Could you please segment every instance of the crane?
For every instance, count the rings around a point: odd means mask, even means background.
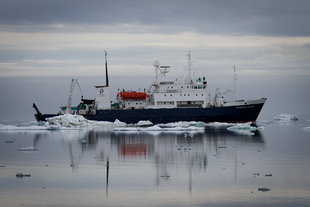
[[[72,93],[76,85],[78,86],[81,93],[82,99],[83,97],[83,93],[77,79],[72,79],[71,82],[69,90],[69,94],[68,101],[66,107],[66,112],[64,113],[69,114],[71,113],[71,105],[72,97]]]

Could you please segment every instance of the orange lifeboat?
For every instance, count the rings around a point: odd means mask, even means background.
[[[147,94],[143,92],[130,91],[126,91],[124,92],[120,92],[119,94],[122,100],[145,100],[147,96]]]

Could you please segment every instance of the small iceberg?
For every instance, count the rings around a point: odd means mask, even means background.
[[[125,127],[127,124],[124,122],[122,122],[117,119],[114,121],[114,125],[118,127]]]
[[[31,146],[32,147],[18,148],[18,151],[25,151],[29,152],[38,150],[38,149]]]
[[[203,122],[199,122],[193,121],[188,122],[186,121],[181,121],[177,122],[174,122],[162,124],[157,124],[159,127],[164,128],[171,128],[178,127],[187,128],[192,126],[197,127],[204,127],[207,125]]]
[[[282,113],[280,114],[279,115],[274,117],[274,121],[283,122],[285,122],[296,121],[300,119],[293,114],[286,114]]]
[[[254,131],[258,130],[260,128],[254,127],[256,126],[251,126],[252,123],[250,122],[246,123],[242,123],[236,124],[233,126],[227,128],[227,130],[235,132],[239,134],[246,135],[254,135]]]
[[[46,130],[46,127],[42,126],[20,126],[10,125],[6,125],[0,124],[0,131],[9,131],[24,130]]]
[[[61,115],[49,118],[46,118],[47,123],[48,123],[47,125],[67,127],[73,127],[78,126],[85,125],[89,123],[89,121],[82,116],[81,115],[63,114],[65,115]]]
[[[126,132],[124,131],[133,132],[150,132],[154,131],[165,132],[176,132],[193,131],[204,131],[204,127],[197,127],[193,126],[185,127],[178,127],[180,126],[174,127],[162,127],[162,125],[156,125],[152,126],[134,127],[117,127],[112,130],[115,131],[121,131]]]
[[[310,132],[310,127],[304,127],[303,130],[306,131]]]
[[[143,127],[148,126],[152,126],[153,124],[151,121],[147,120],[146,121],[143,120],[139,121],[136,125],[136,126]]]

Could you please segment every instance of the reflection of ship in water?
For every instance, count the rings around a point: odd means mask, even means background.
[[[166,132],[162,133],[154,132],[156,133],[146,132],[132,132],[128,133],[124,132],[102,132],[90,131],[85,134],[82,140],[82,151],[96,151],[96,157],[97,161],[104,161],[108,156],[111,160],[121,158],[125,159],[129,157],[137,159],[147,159],[156,160],[158,155],[167,157],[172,156],[171,161],[183,161],[181,155],[185,153],[190,152],[196,156],[203,154],[208,154],[216,152],[219,146],[225,145],[225,148],[234,148],[236,141],[239,146],[247,144],[247,147],[256,146],[264,147],[264,142],[263,138],[259,132],[252,136],[239,135],[228,131],[223,131],[220,129],[211,131],[206,130],[204,133],[200,132],[188,132],[170,133]],[[206,162],[205,158],[197,158],[199,164],[202,168],[206,168]]]
[[[237,149],[245,147],[251,150],[257,150],[264,147],[264,141],[262,136],[258,132],[253,136],[238,135],[232,132],[219,130],[207,130],[204,132],[184,132],[174,133],[162,132],[164,133],[156,132],[101,132],[91,131],[86,133],[83,139],[82,146],[83,155],[88,154],[92,154],[88,156],[94,157],[93,152],[96,151],[96,162],[105,165],[109,162],[111,170],[114,164],[120,162],[141,162],[154,165],[155,171],[155,184],[159,185],[166,182],[174,182],[176,175],[181,176],[179,171],[186,172],[184,179],[187,180],[190,193],[192,186],[192,176],[193,172],[205,172],[208,166],[208,160],[214,156],[218,159],[235,156],[235,174],[237,174]]]

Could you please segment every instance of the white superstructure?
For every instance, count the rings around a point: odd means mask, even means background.
[[[188,56],[188,70],[188,74],[185,80],[180,81],[176,80],[174,81],[170,81],[166,80],[165,76],[169,71],[170,66],[161,66],[158,61],[154,61],[155,73],[155,80],[154,82],[145,94],[144,97],[141,92],[124,92],[121,95],[120,91],[118,97],[118,102],[121,109],[129,109],[170,108],[203,108],[207,107],[207,82],[205,77],[201,77],[194,81],[191,78],[191,55],[189,51]],[[125,98],[124,93],[128,95],[132,94],[132,98]],[[134,95],[138,93],[141,93],[141,98]],[[159,81],[159,74],[162,77]]]

